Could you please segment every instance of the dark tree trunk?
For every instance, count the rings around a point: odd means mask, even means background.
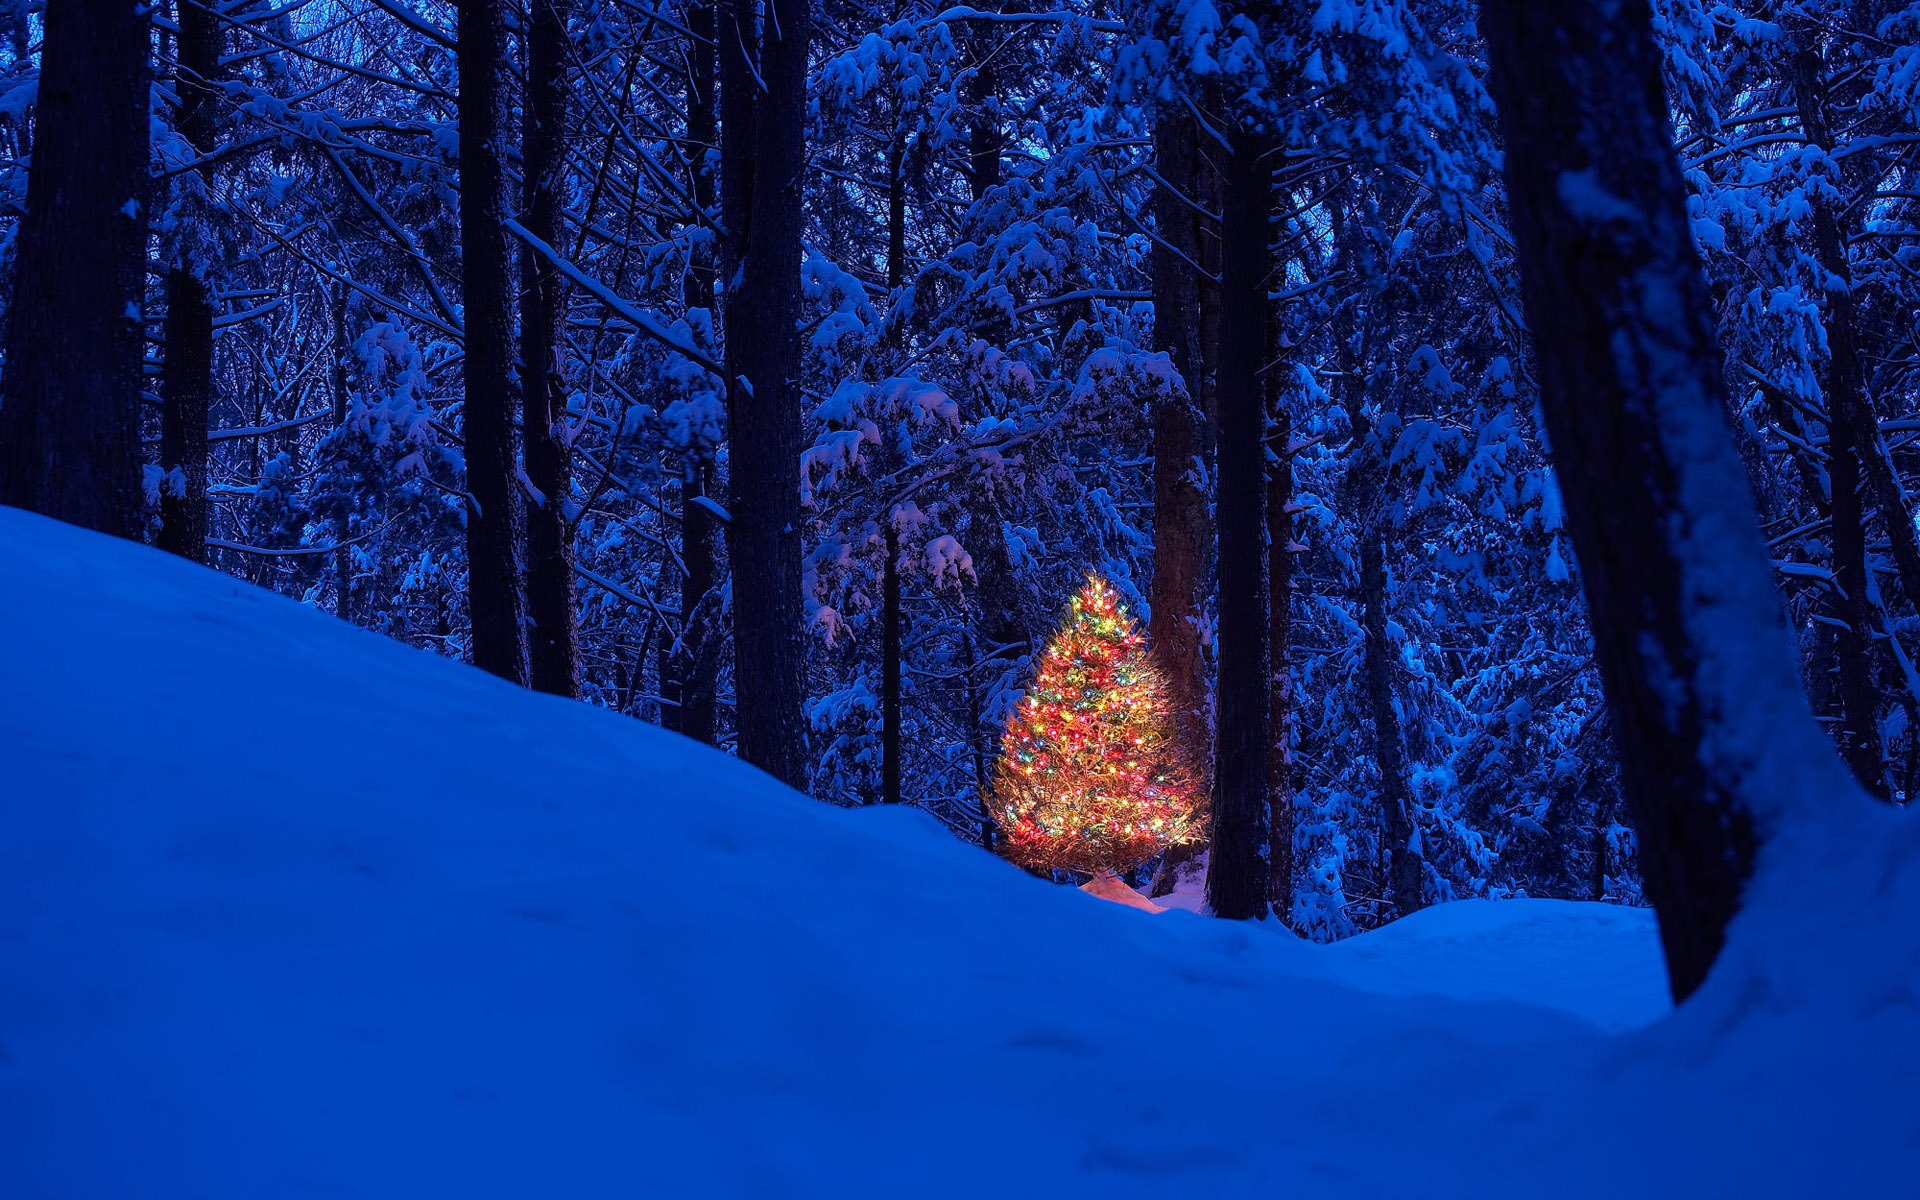
[[[752,204],[756,160],[755,131],[759,113],[759,10],[756,0],[715,0],[716,8],[719,81],[721,241],[721,263],[726,293],[730,298],[739,284],[738,273],[746,255],[753,217]],[[729,358],[729,404],[733,399],[731,377],[737,374]]]
[[[1541,406],[1585,590],[1647,892],[1658,915],[1673,995],[1682,999],[1699,987],[1720,951],[1754,861],[1757,815],[1779,815],[1783,778],[1804,786],[1833,759],[1806,714],[1766,555],[1727,428],[1725,387],[1706,286],[1686,215],[1684,185],[1670,137],[1658,46],[1646,0],[1483,0],[1481,26],[1491,50],[1490,84],[1502,119],[1512,223],[1541,388]]]
[[[1861,784],[1884,798],[1884,773],[1877,721],[1877,695],[1873,680],[1871,604],[1867,595],[1867,558],[1865,517],[1860,494],[1860,452],[1840,398],[1838,337],[1829,327],[1829,345],[1835,348],[1828,374],[1830,408],[1828,474],[1831,491],[1831,543],[1836,615],[1845,627],[1836,631],[1839,712],[1836,740],[1842,758]]]
[[[906,281],[906,203],[905,136],[896,132],[889,152],[888,163],[888,286],[893,295],[889,299],[896,297]]]
[[[1591,837],[1591,867],[1588,899],[1598,902],[1606,899],[1609,848],[1608,823],[1604,817],[1604,813],[1596,804],[1595,821]]]
[[[716,631],[719,525],[705,501],[712,491],[713,447],[689,445],[683,457],[681,473],[681,555],[684,568],[680,590],[681,630],[663,658],[661,691],[673,706],[663,705],[663,724],[697,741],[713,745],[717,738],[717,676],[719,657]],[[715,4],[703,1],[689,9],[687,117],[691,192],[702,214],[712,214],[716,197],[714,174],[708,164],[707,150],[717,145],[716,100]],[[715,258],[704,244],[693,251],[684,291],[685,305],[714,313],[718,305]]]
[[[885,526],[885,559],[882,570],[882,803],[899,803],[902,799],[902,608],[898,530],[891,510],[880,514]],[[887,280],[891,298],[899,295],[906,278],[905,243],[906,214],[905,205],[904,139],[896,133],[889,155]],[[901,329],[890,329],[889,338],[897,341]]]
[[[709,746],[717,742],[717,686],[720,643],[717,628],[719,597],[715,590],[718,572],[719,523],[703,500],[712,492],[712,462],[705,454],[686,465],[682,480],[682,551],[685,568],[680,597],[683,625],[669,668],[677,706],[672,729]]]
[[[967,152],[967,172],[971,196],[976,202],[991,188],[999,184],[1006,139],[996,110],[999,91],[997,73],[992,59],[993,23],[984,22],[970,28],[964,36],[976,65],[965,90],[965,102],[971,111]],[[981,6],[981,11],[997,12],[1003,5],[997,1]]]
[[[207,281],[190,266],[174,265],[166,274],[167,311],[164,322],[165,359],[161,377],[161,468],[159,547],[199,563],[206,561],[209,410],[211,406],[213,338],[212,307]]]
[[[332,427],[336,432],[335,455],[342,453],[343,443],[336,439],[347,422],[349,403],[349,341],[347,335],[347,293],[345,284],[335,282],[332,296],[332,358],[329,375]],[[352,621],[352,550],[343,547],[333,554],[334,583],[336,595],[336,616],[345,621]],[[349,526],[344,514],[336,525],[336,541],[344,543],[350,536]]]
[[[1270,898],[1276,916],[1290,924],[1293,900],[1293,804],[1290,741],[1292,694],[1289,653],[1293,559],[1293,463],[1288,447],[1291,422],[1278,382],[1281,376],[1275,345],[1276,359],[1268,374],[1270,424],[1275,433],[1275,452],[1267,466],[1265,508],[1267,544],[1267,637],[1270,672],[1267,751],[1269,871]]]
[[[1267,804],[1269,667],[1267,639],[1263,361],[1267,344],[1267,287],[1271,185],[1263,135],[1236,128],[1224,185],[1222,309],[1217,387],[1221,431],[1216,508],[1219,542],[1217,738],[1211,838],[1206,894],[1215,916],[1231,919],[1263,918],[1269,909]]]
[[[1375,435],[1373,418],[1368,408],[1369,386],[1375,374],[1369,361],[1370,315],[1359,313],[1359,298],[1341,310],[1339,335],[1340,395],[1349,420],[1352,443],[1344,492],[1357,526],[1365,698],[1379,784],[1379,828],[1387,895],[1402,916],[1424,904],[1423,868],[1416,848],[1401,726],[1393,710],[1393,652],[1387,632],[1386,520],[1382,495],[1387,453]],[[1335,241],[1349,273],[1365,276],[1365,235],[1347,209],[1336,205],[1332,218]],[[1372,302],[1380,300],[1378,291],[1369,294]]]
[[[1367,511],[1360,534],[1360,590],[1362,600],[1367,703],[1380,779],[1383,839],[1388,857],[1390,896],[1401,916],[1424,907],[1423,866],[1413,842],[1415,834],[1400,723],[1393,706],[1393,651],[1388,639],[1384,531],[1381,526],[1378,496],[1367,497]]]
[[[1851,445],[1856,448],[1870,493],[1885,525],[1900,583],[1909,605],[1920,611],[1920,535],[1912,519],[1912,508],[1879,433],[1876,415],[1866,389],[1859,348],[1855,288],[1846,247],[1848,233],[1825,196],[1816,196],[1813,205],[1816,250],[1822,269],[1842,286],[1828,290],[1828,339],[1832,360],[1829,407],[1831,419],[1846,425]],[[1795,90],[1804,131],[1812,143],[1829,152],[1834,148],[1821,60],[1813,44],[1820,31],[1808,28],[1803,35],[1809,42],[1795,55]]]
[[[1158,117],[1153,134],[1161,183],[1153,197],[1157,232],[1166,245],[1156,244],[1152,260],[1156,342],[1185,383],[1184,391],[1158,400],[1153,413],[1154,558],[1150,592],[1150,640],[1169,680],[1172,704],[1186,743],[1201,770],[1211,766],[1206,670],[1201,643],[1207,560],[1212,547],[1205,492],[1201,411],[1197,403],[1208,365],[1200,327],[1200,219],[1194,198],[1199,174],[1194,122],[1184,113],[1169,109]]]
[[[167,308],[164,330],[165,354],[162,377],[161,466],[165,476],[161,487],[159,547],[196,561],[205,562],[208,531],[208,430],[213,387],[213,312],[203,238],[185,237],[166,276]],[[222,73],[223,28],[213,12],[199,4],[178,5],[176,90],[179,98],[177,130],[203,156],[214,148],[216,119],[216,82]],[[196,184],[211,189],[214,181],[214,167],[205,165]],[[187,207],[200,221],[205,219],[206,205],[197,199]]]
[[[546,257],[523,253],[521,310],[522,422],[526,473],[537,495],[527,509],[527,604],[531,684],[537,690],[573,698],[579,695],[579,660],[572,525],[566,509],[571,492],[571,449],[566,437],[565,298],[561,274]],[[568,98],[566,25],[571,0],[530,0],[528,10],[526,103],[523,121],[524,226],[548,245],[561,244],[560,206],[565,169],[564,135]]]
[[[1829,432],[1828,451],[1832,560],[1839,618],[1845,625],[1837,637],[1840,719],[1836,732],[1841,755],[1856,778],[1869,792],[1885,800],[1889,795],[1877,717],[1878,697],[1873,678],[1873,618],[1868,592],[1867,523],[1861,493],[1863,464],[1879,455],[1877,427],[1866,393],[1859,351],[1850,265],[1838,221],[1825,197],[1815,196],[1812,203],[1816,253],[1821,270],[1831,282],[1824,290],[1828,355],[1824,380]],[[1833,143],[1826,121],[1818,55],[1805,47],[1794,56],[1796,93],[1803,127],[1814,144],[1831,151]],[[1900,527],[1912,538],[1912,522],[1902,508],[1884,514],[1897,540]]]
[[[688,66],[686,102],[687,157],[690,169],[689,188],[702,215],[712,218],[716,194],[714,173],[709,161],[709,151],[718,147],[716,28],[716,0],[699,0],[687,9],[689,36],[686,54]],[[716,268],[714,258],[704,244],[692,256],[684,296],[687,307],[705,308],[711,313],[716,303]]]
[[[1154,193],[1155,219],[1163,244],[1155,244],[1153,262],[1156,344],[1168,355],[1185,384],[1185,398],[1169,397],[1154,406],[1154,572],[1150,584],[1150,638],[1168,669],[1177,717],[1199,768],[1211,776],[1212,732],[1207,661],[1200,644],[1214,537],[1204,480],[1216,440],[1213,380],[1218,347],[1218,282],[1209,274],[1218,270],[1219,232],[1201,213],[1218,202],[1217,172],[1201,150],[1197,122],[1186,112],[1168,109],[1157,116],[1154,135],[1160,182]],[[1167,851],[1151,888],[1155,896],[1171,893],[1199,848],[1182,844]]]
[[[809,0],[768,0],[758,65],[765,90],[753,120],[751,144],[740,146],[736,129],[725,130],[732,155],[752,158],[750,211],[737,285],[728,292],[726,332],[730,379],[732,496],[730,556],[734,569],[736,715],[741,756],[797,789],[806,786],[800,539],[799,278]],[[757,82],[729,71],[722,85],[735,94]]]
[[[27,209],[17,234],[18,262],[7,333],[7,358],[0,400],[0,501],[105,533],[138,539],[145,524],[139,439],[142,344],[140,316],[146,229],[150,5],[129,0],[101,0],[93,4],[57,3],[47,6]]]
[[[990,773],[984,724],[984,703],[978,668],[978,659],[972,635],[963,632],[961,647],[965,684],[969,735],[969,748],[977,797],[980,809],[979,844],[989,851],[994,849],[995,820],[992,813]]]
[[[884,516],[886,527],[882,594],[882,802],[899,803],[902,799],[902,715],[901,711],[902,639],[902,621],[899,566],[899,540],[891,512]]]
[[[523,523],[513,450],[512,333],[510,263],[504,226],[500,70],[508,56],[501,0],[462,0],[458,7],[460,223],[464,309],[464,434],[468,499],[466,522],[469,609],[474,665],[517,683],[528,683],[526,612],[521,580],[520,541]]]
[[[690,504],[683,523],[683,535],[692,549],[686,560],[688,568],[682,610],[689,612],[687,632],[691,656],[683,690],[682,733],[710,745],[718,742],[718,689],[720,653],[722,649],[719,594],[721,529],[719,521],[703,503]],[[710,459],[699,462],[692,476],[693,499],[700,501],[712,493],[713,468]],[[692,610],[684,607],[691,600]]]
[[[970,529],[978,580],[978,634],[985,645],[984,662],[1003,666],[1017,662],[1029,649],[1029,634],[1020,599],[1020,588],[1006,544],[1003,521],[997,504],[990,495],[973,506]],[[969,198],[976,204],[1000,181],[1004,141],[994,120],[977,112],[991,98],[994,74],[988,65],[972,77],[966,97],[977,114],[971,127],[967,165]],[[997,325],[984,334],[990,340],[1004,336],[1007,330]],[[984,53],[982,35],[971,35],[976,55]]]

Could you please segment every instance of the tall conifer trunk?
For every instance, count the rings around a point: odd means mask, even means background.
[[[1205,771],[1210,761],[1210,734],[1201,633],[1212,531],[1208,520],[1201,407],[1198,403],[1210,366],[1201,335],[1200,287],[1201,219],[1195,197],[1200,173],[1194,120],[1182,110],[1169,107],[1155,120],[1154,141],[1160,183],[1154,194],[1154,214],[1159,238],[1152,256],[1156,346],[1166,354],[1186,385],[1183,391],[1159,398],[1152,412],[1154,551],[1150,596],[1150,639],[1167,673],[1173,708],[1196,765]]]
[[[902,752],[902,637],[901,584],[898,560],[900,549],[897,527],[890,512],[882,516],[885,523],[885,561],[883,566],[882,693],[882,802],[899,803],[903,799]]]
[[[970,746],[980,777],[993,757],[993,732],[983,723],[989,687],[1029,651],[1031,642],[1021,598],[1021,587],[1008,550],[1000,506],[990,490],[969,503],[968,544],[977,569],[977,603],[966,685],[977,702],[978,716],[969,725]],[[997,119],[984,110],[995,93],[995,71],[986,62],[970,77],[964,97],[973,111],[965,165],[969,199],[977,205],[1000,181],[1005,140]],[[970,27],[962,42],[977,60],[988,55],[988,34]],[[990,808],[982,801],[983,841],[992,841]],[[1007,330],[997,325],[982,333],[989,341],[1004,340]],[[981,11],[998,11],[997,0]]]
[[[1269,910],[1267,802],[1269,670],[1267,627],[1263,365],[1267,343],[1267,285],[1272,197],[1266,137],[1243,127],[1232,131],[1223,200],[1221,320],[1217,391],[1221,432],[1216,508],[1219,542],[1217,734],[1211,835],[1206,894],[1214,915],[1230,919],[1263,918]]]
[[[1291,741],[1292,691],[1290,661],[1293,560],[1293,461],[1288,449],[1291,421],[1280,382],[1285,376],[1279,356],[1282,352],[1276,336],[1272,341],[1267,382],[1269,425],[1274,439],[1267,467],[1265,505],[1267,547],[1267,636],[1270,673],[1267,754],[1269,869],[1270,896],[1275,914],[1284,922],[1290,922],[1293,898],[1293,809]]]
[[[500,0],[462,0],[458,7],[460,222],[464,311],[464,432],[467,488],[466,531],[469,612],[474,665],[524,686],[529,680],[525,597],[522,588],[521,539],[524,529],[522,498],[516,480],[513,440],[512,335],[511,283],[503,207],[501,67],[506,60],[506,30]]]
[[[1367,704],[1380,780],[1381,831],[1387,858],[1389,894],[1398,913],[1403,916],[1424,907],[1423,866],[1417,850],[1400,721],[1393,702],[1393,651],[1388,639],[1384,532],[1379,517],[1378,494],[1369,497],[1359,536],[1362,617]]]
[[[571,697],[579,695],[579,660],[572,525],[567,510],[572,488],[571,449],[566,439],[565,296],[561,273],[543,256],[526,252],[521,257],[522,424],[526,475],[538,494],[527,507],[527,602],[531,683],[536,690]],[[567,30],[570,0],[529,0],[527,42],[528,65],[522,135],[523,225],[548,245],[561,244],[560,205],[565,169],[564,141],[568,99]]]
[[[903,799],[902,752],[902,651],[903,625],[898,528],[892,511],[883,511],[885,557],[882,570],[882,802],[898,803]],[[891,297],[899,295],[906,278],[904,139],[896,133],[889,155],[887,283]],[[897,341],[900,332],[894,329],[889,336]]]
[[[213,386],[213,312],[204,235],[184,237],[166,277],[165,359],[162,376],[161,465],[164,475],[160,501],[161,519],[159,547],[196,561],[205,561],[208,530],[208,435]],[[179,101],[177,132],[203,156],[214,148],[217,90],[224,39],[219,18],[201,3],[178,4],[177,67],[175,85]],[[214,167],[210,164],[200,167],[198,185],[210,190],[214,185]],[[204,221],[208,205],[197,197],[185,207],[197,218]]]
[[[733,95],[722,117],[751,107],[750,129],[725,128],[728,166],[723,182],[747,187],[745,236],[738,244],[739,266],[728,291],[726,328],[731,418],[732,505],[729,538],[734,581],[736,716],[741,756],[797,789],[806,785],[800,538],[799,279],[807,57],[810,29],[809,0],[768,0],[761,25],[758,79],[728,46],[729,32],[721,34],[723,87]],[[738,0],[730,6],[737,22],[745,18]],[[742,198],[726,200],[730,218]]]
[[[1671,138],[1659,52],[1647,0],[1481,0],[1492,67],[1489,80],[1505,132],[1505,172],[1525,304],[1539,375],[1542,410],[1588,606],[1648,896],[1657,912],[1673,996],[1684,999],[1702,983],[1720,950],[1754,863],[1758,814],[1780,812],[1780,788],[1828,787],[1833,754],[1807,715],[1765,549],[1727,427],[1726,393],[1709,300],[1685,206],[1685,188]]]
[[[1845,626],[1837,637],[1840,713],[1837,735],[1841,756],[1862,786],[1883,799],[1887,797],[1887,779],[1877,717],[1878,697],[1873,678],[1874,657],[1872,604],[1868,594],[1867,513],[1862,496],[1867,464],[1879,454],[1878,432],[1861,367],[1851,269],[1839,222],[1827,197],[1815,193],[1811,203],[1816,257],[1828,284],[1823,290],[1828,358],[1823,378],[1829,429],[1830,539],[1839,616]],[[1814,144],[1830,152],[1834,143],[1827,123],[1819,57],[1810,43],[1794,54],[1795,90],[1803,129]],[[1884,515],[1896,546],[1911,542],[1914,527],[1903,506]]]
[[[661,690],[675,702],[670,726],[687,737],[712,745],[717,740],[718,600],[715,589],[719,574],[720,526],[706,502],[713,489],[713,447],[690,447],[681,467],[681,555],[684,568],[680,589],[681,631],[667,658]],[[689,8],[687,119],[692,194],[702,213],[713,213],[716,197],[714,172],[706,151],[718,145],[715,2],[699,0]],[[683,293],[686,305],[719,316],[715,255],[705,244],[694,251]]]
[[[149,4],[132,0],[48,4],[35,111],[36,126],[25,213],[18,232],[16,281],[8,317],[4,380],[0,380],[0,501],[108,534],[139,539],[145,522],[139,441],[142,344],[141,313],[148,185]]]
[[[331,404],[331,428],[335,431],[334,452],[336,456],[342,453],[343,442],[338,435],[346,424],[349,410],[349,340],[347,336],[347,290],[344,283],[335,281],[331,295],[331,358],[329,372],[329,388]],[[351,548],[342,547],[332,554],[335,595],[335,615],[343,621],[352,621],[352,595],[353,561]],[[336,524],[336,537],[343,542],[350,536],[348,522],[343,518]]]

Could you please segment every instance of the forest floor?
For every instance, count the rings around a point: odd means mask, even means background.
[[[837,809],[796,796],[739,763],[618,715],[535,695],[162,554],[0,508],[0,852],[0,1193],[11,1200],[192,1197],[1112,1196],[1483,1197],[1845,1196],[1899,1194],[1920,1171],[1920,939],[1857,932],[1864,908],[1825,900],[1864,887],[1919,927],[1911,836],[1876,869],[1841,855],[1795,893],[1818,918],[1749,933],[1696,1001],[1667,1014],[1653,926],[1644,911],[1541,901],[1455,903],[1331,948],[1179,911],[1149,914],[1040,882],[955,840],[923,813]]]

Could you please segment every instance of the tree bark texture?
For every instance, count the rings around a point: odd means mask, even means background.
[[[1719,953],[1754,860],[1757,811],[1780,812],[1774,791],[1833,762],[1807,715],[1743,470],[1728,435],[1725,387],[1706,286],[1686,215],[1684,185],[1671,141],[1661,67],[1647,0],[1569,0],[1549,7],[1526,0],[1483,0],[1481,26],[1491,50],[1490,85],[1505,132],[1505,174],[1545,424],[1585,592],[1648,894],[1658,916],[1672,993],[1682,999],[1698,988]]]
[[[56,3],[47,7],[26,210],[19,229],[16,282],[9,315],[5,377],[0,386],[0,502],[116,536],[139,539],[145,522],[139,438],[142,346],[141,313],[148,181],[149,5],[131,0],[101,0],[93,4]]]
[[[714,447],[689,447],[682,460],[680,517],[682,574],[680,593],[681,628],[668,653],[661,683],[663,695],[675,701],[669,726],[684,735],[710,745],[718,738],[717,701],[720,640],[718,626],[721,528],[705,500],[714,492]],[[706,153],[718,145],[717,102],[716,3],[702,1],[689,10],[687,121],[692,195],[703,214],[715,212],[715,173]],[[686,305],[718,316],[717,264],[713,248],[703,245],[695,248],[685,287]]]
[[[1196,400],[1209,366],[1201,334],[1200,287],[1201,219],[1194,196],[1199,173],[1195,124],[1183,110],[1167,109],[1157,119],[1153,136],[1160,182],[1153,199],[1158,237],[1152,259],[1156,343],[1182,378],[1184,389],[1159,398],[1152,412],[1154,553],[1150,594],[1150,640],[1169,681],[1173,707],[1185,741],[1199,769],[1209,770],[1211,757],[1206,668],[1201,641],[1212,534],[1206,494],[1202,412]]]
[[[1837,637],[1840,713],[1836,734],[1841,756],[1862,786],[1882,800],[1889,797],[1878,719],[1878,693],[1874,684],[1873,607],[1868,595],[1867,512],[1862,499],[1867,463],[1880,455],[1877,425],[1866,391],[1860,355],[1851,268],[1839,224],[1829,199],[1816,193],[1811,202],[1816,257],[1827,284],[1823,290],[1828,357],[1823,380],[1829,428],[1828,451],[1832,560],[1839,618],[1845,625]],[[1819,57],[1809,45],[1794,54],[1795,88],[1803,129],[1815,144],[1830,151],[1834,143],[1826,119]],[[1901,505],[1883,515],[1897,547],[1903,530],[1910,543],[1913,525]]]
[[[1279,346],[1271,347],[1274,364],[1268,372],[1268,424],[1273,433],[1273,451],[1268,455],[1265,504],[1267,547],[1267,638],[1270,673],[1267,748],[1269,875],[1270,899],[1275,913],[1283,923],[1290,922],[1293,903],[1293,809],[1291,731],[1293,695],[1290,661],[1292,580],[1294,566],[1292,497],[1293,491],[1293,462],[1287,448],[1291,423],[1280,381]]]
[[[526,606],[522,584],[523,503],[516,477],[513,440],[512,329],[512,285],[503,204],[501,67],[507,60],[505,19],[500,0],[462,0],[458,7],[460,222],[464,316],[464,443],[468,497],[466,520],[469,613],[473,664],[518,684],[529,683]]]
[[[1267,345],[1267,283],[1272,199],[1265,136],[1242,127],[1234,129],[1224,188],[1222,308],[1217,388],[1221,432],[1216,508],[1219,544],[1217,732],[1210,851],[1205,893],[1215,915],[1226,919],[1263,919],[1269,908],[1267,804],[1269,667],[1267,635],[1263,362]]]
[[[522,411],[525,469],[536,495],[527,508],[527,601],[531,684],[538,691],[570,697],[579,696],[579,654],[572,527],[567,508],[572,488],[571,453],[566,427],[565,294],[561,275],[548,259],[536,254],[522,254],[521,311]],[[523,225],[550,246],[561,243],[561,193],[565,171],[565,128],[568,101],[567,24],[570,0],[530,0],[528,10],[526,103],[523,121]]]
[[[765,89],[753,113],[750,144],[739,145],[737,130],[726,130],[730,156],[751,156],[748,224],[735,287],[729,289],[726,327],[731,418],[732,516],[729,529],[734,580],[736,717],[740,756],[797,789],[806,786],[805,734],[802,715],[804,655],[801,627],[799,312],[799,278],[809,0],[769,0],[761,26],[759,69]],[[758,83],[728,72],[722,85],[736,93]]]
[[[891,513],[885,515],[885,561],[883,565],[882,609],[882,802],[899,803],[902,799],[902,622],[898,532]]]
[[[213,388],[213,306],[203,237],[190,233],[181,242],[166,277],[167,309],[164,327],[165,357],[161,381],[161,445],[160,548],[198,562],[205,562],[208,531],[208,436]],[[179,99],[176,130],[203,156],[214,149],[219,78],[224,40],[221,22],[209,9],[198,4],[179,4],[175,88]],[[208,163],[184,186],[213,187],[215,169]],[[198,198],[186,207],[195,219],[204,220],[208,206]]]
[[[346,425],[349,409],[349,354],[347,290],[345,284],[335,281],[331,297],[331,360],[329,370],[329,386],[331,405],[331,427],[335,432],[334,455],[341,454],[339,433]],[[332,554],[335,595],[335,615],[343,621],[352,621],[352,596],[353,562],[352,549],[343,547]],[[335,524],[335,541],[344,542],[350,537],[348,522],[344,514]]]

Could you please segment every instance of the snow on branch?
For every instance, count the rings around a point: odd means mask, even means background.
[[[723,376],[721,365],[688,340],[677,335],[652,314],[620,298],[607,286],[562,256],[550,245],[530,232],[516,220],[509,219],[504,222],[505,227],[531,249],[547,259],[561,273],[592,295],[610,310],[665,346],[717,376]]]

